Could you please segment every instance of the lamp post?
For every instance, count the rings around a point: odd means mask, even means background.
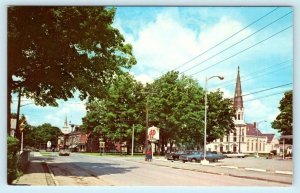
[[[133,123],[132,130],[132,145],[131,156],[133,156],[134,152],[134,127],[135,127]]]
[[[263,120],[256,123],[256,153],[255,157],[258,158],[259,157],[258,152],[258,127],[260,123],[267,122],[266,120]]]
[[[206,160],[206,140],[207,124],[207,84],[208,80],[209,80],[216,77],[216,78],[220,78],[218,79],[222,80],[225,78],[222,76],[212,76],[208,78],[206,76],[205,83],[205,115],[204,130],[204,152],[203,161],[202,159],[201,164],[206,164],[210,163]]]

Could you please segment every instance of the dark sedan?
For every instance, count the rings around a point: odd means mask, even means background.
[[[189,155],[182,155],[178,158],[183,162],[188,162],[186,161],[193,162],[201,162],[199,161],[203,160],[204,156],[203,152],[196,151]],[[226,157],[223,154],[219,153],[210,152],[206,152],[206,160],[211,161],[209,162],[214,162],[220,160],[220,159],[224,159]]]
[[[182,155],[188,155],[193,153],[195,151],[189,150],[184,150],[186,151],[182,150],[179,150],[181,151],[172,152],[165,155],[166,159],[171,160],[179,160],[179,157]]]

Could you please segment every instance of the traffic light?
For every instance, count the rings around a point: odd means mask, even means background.
[[[20,124],[19,127],[20,131],[22,132],[24,129],[26,125],[25,122],[27,121],[24,119],[22,119]]]

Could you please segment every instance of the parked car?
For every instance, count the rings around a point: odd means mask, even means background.
[[[183,155],[178,158],[183,162],[200,162],[204,157],[204,153],[199,151],[196,151],[191,154],[189,155]],[[220,160],[220,159],[224,159],[226,157],[223,154],[214,152],[206,152],[206,160],[211,161],[209,162],[214,162]]]
[[[70,154],[70,150],[68,149],[60,149],[59,152],[59,156],[69,156]]]
[[[248,156],[249,156],[249,154],[241,153],[236,153],[232,152],[234,153],[227,153],[223,154],[226,156],[224,157],[231,158],[244,158]]]
[[[166,159],[171,160],[179,160],[179,156],[184,155],[190,154],[195,151],[189,150],[179,150],[181,151],[172,152],[165,155]]]

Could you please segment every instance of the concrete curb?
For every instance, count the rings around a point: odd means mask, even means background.
[[[254,171],[263,172],[267,172],[267,170],[265,169],[251,168],[243,168],[246,170]]]
[[[293,175],[293,172],[287,171],[275,171],[275,173],[282,174]]]
[[[55,186],[59,186],[59,184],[55,178],[55,177],[52,170],[51,170],[46,161],[42,161],[44,162],[46,167],[47,167],[48,170],[55,185]]]
[[[293,175],[293,172],[289,171],[279,171],[281,170],[272,171],[264,169],[256,168],[249,168],[233,166],[221,165],[213,164],[210,164],[206,165],[202,165],[204,166],[217,167],[233,169],[237,169],[251,171],[264,172],[280,174],[291,175]],[[186,162],[186,164],[196,165],[200,163]],[[161,161],[170,161],[168,160],[160,159],[156,159],[154,160]]]
[[[225,168],[234,169],[238,169],[238,167],[234,166],[228,166],[224,165],[219,167]]]

